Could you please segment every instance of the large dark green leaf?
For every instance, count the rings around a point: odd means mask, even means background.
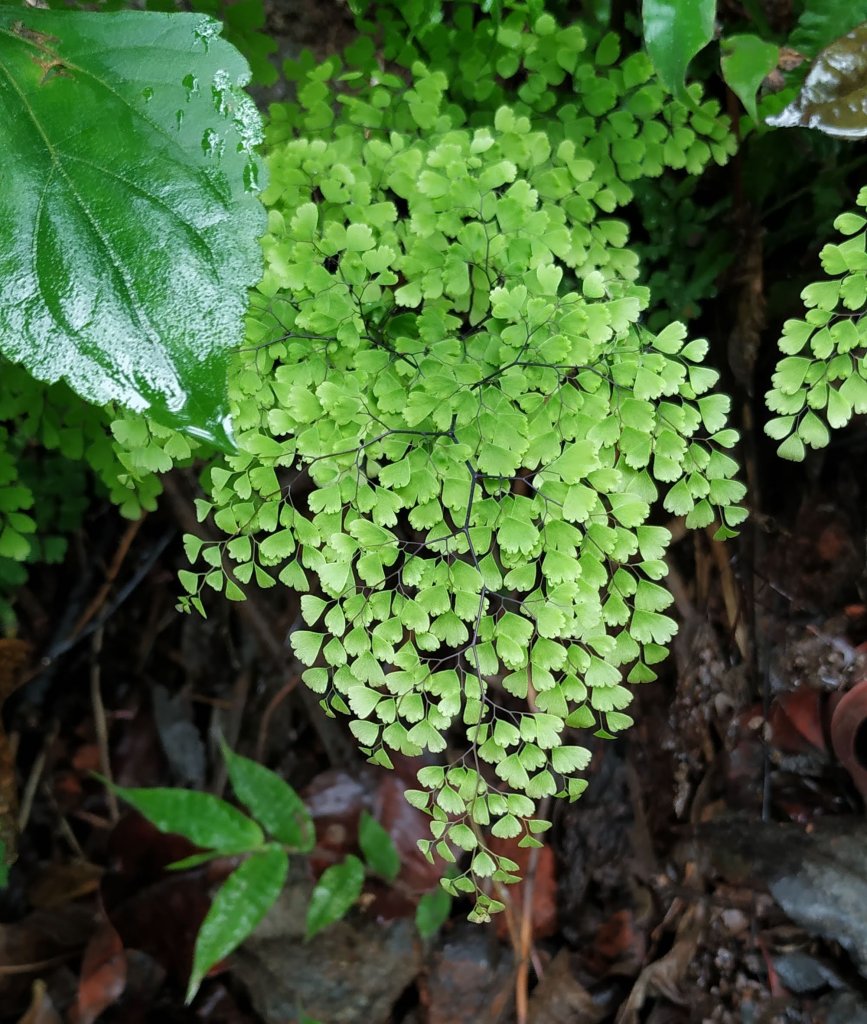
[[[260,117],[241,87],[250,75],[244,58],[219,35],[219,23],[200,15],[132,12],[88,13],[0,7],[0,174],[0,351],[46,381],[64,378],[85,398],[96,403],[117,402],[225,446],[230,446],[225,391],[228,350],[241,340],[247,288],[261,275],[261,258],[257,238],[264,229],[264,213],[255,194],[261,167],[253,149],[261,134]]]
[[[816,129],[837,138],[856,139],[867,137],[867,22],[835,41],[819,54],[810,70],[798,97],[779,114],[767,120],[768,124],[778,127],[806,127]]]
[[[716,0],[644,0],[642,7],[643,28],[645,45],[649,56],[663,84],[681,99],[685,97],[685,77],[688,66],[693,57],[709,43],[713,35]]]

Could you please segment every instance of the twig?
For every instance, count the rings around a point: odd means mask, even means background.
[[[211,716],[212,726],[212,735],[218,742],[221,735],[230,749],[235,751],[240,733],[240,727],[250,688],[251,674],[249,668],[244,668],[236,676],[232,699],[227,710],[228,721],[225,729],[221,728],[219,720],[221,717],[219,709],[215,708]],[[228,779],[228,770],[224,759],[219,756],[212,789],[215,796],[222,796]]]
[[[114,557],[105,574],[105,579],[75,624],[71,632],[73,637],[79,634],[96,614],[105,602],[118,575],[125,559],[145,519],[146,513],[138,519],[129,523],[115,553]]]
[[[113,779],[111,770],[107,723],[101,691],[101,672],[100,657],[103,641],[103,628],[100,624],[94,633],[91,648],[90,695],[94,718],[101,773],[109,784],[106,788],[106,795],[109,814],[112,823],[116,823],[120,817],[118,802],[111,785]]]
[[[21,834],[26,827],[32,809],[33,801],[45,768],[48,752],[58,733],[59,729],[59,721],[53,720],[40,750],[35,760],[21,795],[18,818],[18,830]]]
[[[79,955],[81,951],[70,950],[72,951],[39,961],[17,964],[6,964],[0,965],[0,977],[40,972],[59,965],[75,956]]]
[[[281,703],[294,691],[300,680],[300,675],[294,674],[270,700],[261,718],[256,745],[256,760],[262,762],[265,755],[265,751],[271,718]]]
[[[87,861],[88,859],[68,821],[62,812],[50,787],[43,781],[41,788],[43,794],[49,805],[57,816],[60,833],[66,841],[76,858],[82,861]]]
[[[97,619],[90,622],[79,634],[74,632],[52,642],[38,664],[24,679],[21,685],[28,683],[39,677],[43,677],[59,658],[105,625],[108,621],[137,588],[149,573],[163,552],[175,535],[175,530],[171,528],[153,546],[142,563],[131,578],[118,592],[114,599]]]
[[[531,963],[537,976],[541,981],[542,967],[533,945],[533,912],[536,874],[538,865],[540,847],[534,847],[530,850],[525,878],[523,884],[523,895],[519,938],[520,944],[515,983],[516,1018],[518,1024],[527,1024],[529,1001],[529,971]],[[538,817],[545,820],[548,816],[550,811],[550,796],[539,805]]]
[[[722,593],[730,631],[734,638],[742,659],[747,665],[752,663],[749,632],[742,610],[741,593],[733,572],[728,554],[723,544],[713,540],[711,531],[708,530],[711,555],[719,571]]]

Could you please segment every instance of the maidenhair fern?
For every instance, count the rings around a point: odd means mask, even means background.
[[[140,458],[125,447],[114,447],[108,429],[112,413],[83,401],[65,383],[49,384],[34,379],[25,369],[0,357],[0,582],[0,622],[13,616],[7,596],[26,581],[26,564],[61,562],[65,554],[68,534],[78,527],[95,483],[133,518],[144,508],[153,508],[161,486],[152,466],[145,467]],[[150,429],[142,418],[129,414],[130,422],[137,422],[146,435]],[[126,472],[122,460],[137,459],[134,474]],[[187,443],[180,436],[170,432],[178,445]],[[172,466],[169,458],[163,468]]]
[[[803,319],[788,319],[778,346],[785,357],[779,362],[766,398],[769,409],[778,415],[766,424],[766,433],[780,442],[779,455],[797,461],[804,459],[806,447],[821,448],[829,444],[829,428],[845,427],[854,413],[867,413],[867,326],[862,315],[867,301],[867,215],[849,211],[836,218],[833,226],[846,238],[840,242],[824,245],[820,255],[827,279],[810,284],[800,295],[808,310]],[[867,188],[862,188],[857,197],[857,206],[867,209]]]
[[[724,160],[728,137],[712,103],[689,110],[665,97],[640,53],[615,66],[618,44],[610,35],[587,55],[580,27],[562,29],[546,14],[531,29],[516,15],[498,28],[485,21],[475,30],[497,43],[497,107],[477,95],[475,65],[455,64],[456,42],[440,51],[453,76],[415,61],[410,80],[369,67],[372,50],[358,43],[353,57],[362,70],[341,74],[338,60],[299,70],[298,103],[274,109],[270,137],[266,267],[231,383],[239,452],[209,470],[210,500],[198,503],[226,538],[215,543],[185,538],[195,569],[183,572],[184,608],[200,608],[203,586],[242,600],[246,584],[299,590],[305,626],[290,641],[326,711],[351,715],[351,731],[373,762],[390,765],[389,751],[438,755],[406,797],[430,814],[433,840],[424,847],[453,862],[455,847],[471,852],[465,873],[448,882],[452,892],[476,892],[478,918],[499,907],[479,879],[514,880],[515,863],[492,853],[481,829],[531,845],[547,823],[534,818],[536,800],[554,794],[579,795],[589,754],[570,729],[589,729],[609,735],[629,726],[630,684],[650,680],[675,630],[664,585],[668,530],[647,522],[654,501],[700,528],[718,518],[723,537],[743,518],[734,461],[722,452],[737,440],[726,424],[729,399],[712,391],[718,374],[704,365],[707,343],[687,340],[678,322],[655,334],[640,324],[648,299],[623,221],[609,216],[632,197],[627,181],[672,165],[698,170],[712,154]]]

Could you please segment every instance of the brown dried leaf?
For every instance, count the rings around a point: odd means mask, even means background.
[[[105,920],[102,925],[92,937],[85,950],[81,971],[78,996],[76,1024],[91,1024],[106,1009],[118,1000],[126,988],[127,962],[123,944],[118,933],[109,921]]]
[[[528,1024],[598,1024],[608,1016],[611,1008],[602,1000],[596,998],[578,981],[573,972],[570,953],[563,948],[546,970],[540,983],[533,992],[529,1005]]]
[[[704,928],[706,913],[702,903],[695,903],[688,907],[678,925],[675,941],[670,951],[658,960],[646,966],[638,977],[628,999],[623,1005],[617,1017],[617,1024],[637,1024],[640,1012],[648,996],[655,994],[663,996],[676,1004],[682,1003],[679,986],[696,951]]]

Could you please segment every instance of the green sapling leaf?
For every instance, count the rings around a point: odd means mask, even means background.
[[[197,936],[192,969],[185,1000],[187,1004],[192,1002],[204,977],[212,967],[239,946],[253,931],[277,899],[285,883],[288,871],[288,857],[282,849],[271,846],[253,854],[234,871],[218,890]]]
[[[362,862],[353,855],[348,855],[343,861],[327,868],[320,877],[311,895],[306,917],[306,936],[308,940],[324,928],[343,918],[360,896],[364,881],[364,868]]]
[[[255,849],[264,843],[264,834],[258,824],[227,802],[211,794],[189,790],[164,788],[130,788],[111,785],[112,790],[122,799],[131,805],[161,831],[184,836],[197,846],[225,853],[235,853]]]
[[[360,815],[358,836],[360,848],[369,867],[388,881],[394,881],[398,874],[401,866],[399,854],[389,833],[382,825],[365,810]]]
[[[221,747],[231,783],[237,797],[269,834],[293,850],[304,853],[310,851],[315,843],[315,832],[312,820],[306,806],[294,789],[278,775],[257,762],[233,752],[226,744],[222,742]]]

